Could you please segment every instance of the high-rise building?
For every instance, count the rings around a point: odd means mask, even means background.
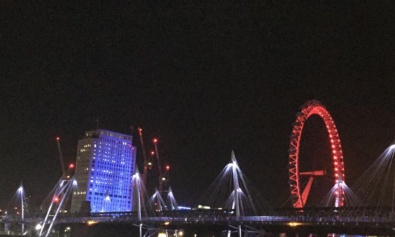
[[[78,146],[76,162],[75,177],[78,183],[78,187],[73,193],[71,207],[71,213],[75,213],[80,212],[82,206],[90,202],[90,212],[119,212],[132,210],[132,176],[135,170],[136,160],[136,149],[133,145],[131,136],[110,131],[99,129],[92,131],[87,131],[84,138],[78,141]]]

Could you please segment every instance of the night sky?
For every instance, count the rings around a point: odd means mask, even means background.
[[[101,128],[130,134],[130,125],[143,127],[147,148],[155,135],[159,138],[159,151],[163,162],[171,164],[171,185],[179,204],[192,205],[230,160],[231,149],[235,151],[240,167],[261,194],[274,206],[279,206],[289,198],[288,177],[288,146],[295,115],[306,100],[316,99],[321,101],[331,113],[338,128],[343,147],[347,182],[352,184],[395,138],[395,4],[391,1],[332,2],[317,1],[313,4],[295,3],[280,4],[275,1],[203,1],[150,1],[114,2],[107,5],[83,3],[48,5],[36,0],[25,5],[14,1],[0,1],[0,209],[5,207],[22,181],[34,204],[38,205],[47,195],[62,174],[54,137],[60,136],[64,156],[67,163],[75,161],[77,142],[87,130],[95,129],[97,117]],[[330,159],[324,159],[328,151],[325,128],[320,120],[311,118],[306,125],[305,140],[304,164],[317,164],[331,169]],[[135,143],[138,148],[138,163],[141,171],[142,158],[141,149],[135,132]]]

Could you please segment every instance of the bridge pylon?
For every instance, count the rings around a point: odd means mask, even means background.
[[[74,178],[66,179],[62,177],[56,185],[54,190],[50,204],[45,217],[42,223],[41,222],[41,227],[39,233],[39,237],[43,236],[47,237],[50,235],[56,219],[59,213],[62,208],[66,204],[69,197],[72,192],[77,186],[77,182]]]

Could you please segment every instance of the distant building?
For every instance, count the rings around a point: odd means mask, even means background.
[[[131,136],[110,131],[99,129],[98,130],[85,132],[85,137],[78,141],[78,146],[76,162],[75,177],[78,183],[78,187],[73,193],[71,207],[71,213],[75,213],[80,212],[81,206],[86,206],[86,202],[90,203],[90,208],[91,212],[119,212],[132,210],[132,176],[135,170],[136,160],[136,149],[133,145]]]

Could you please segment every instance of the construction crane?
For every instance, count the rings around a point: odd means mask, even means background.
[[[66,169],[64,163],[64,161],[62,152],[60,142],[60,137],[56,137],[57,145],[59,156],[60,161],[62,170],[62,179],[69,179],[71,175],[72,171],[75,167],[76,166],[72,163],[70,163],[67,170]]]
[[[59,156],[60,161],[62,169],[62,177],[65,178],[66,176],[66,172],[65,168],[64,163],[62,152],[60,144],[60,137],[56,137],[57,145]]]
[[[140,141],[143,154],[144,163],[144,167],[142,176],[142,180],[145,187],[146,189],[147,175],[148,162],[144,144],[142,130],[143,132],[142,128],[138,127],[138,130]]]
[[[154,137],[153,142],[155,148],[155,152],[157,160],[157,164],[159,173],[159,193],[162,193],[163,189],[164,176],[163,175],[160,159],[158,151],[157,142],[158,144],[158,140],[159,139],[155,138]]]
[[[155,156],[155,151],[151,151],[150,154],[148,162],[148,169],[151,170],[153,163],[152,161],[154,156]]]
[[[158,143],[158,139],[154,137],[153,141],[155,149],[155,152],[151,152],[152,156],[155,153],[157,161],[158,168],[159,174],[159,192],[162,193],[163,191],[163,184],[168,182],[169,178],[170,165],[166,165],[165,168],[164,172],[163,172],[159,155],[157,143]]]
[[[162,178],[162,182],[166,183],[167,185],[169,181],[169,179],[170,165],[166,165],[165,168],[165,172],[163,174]]]

